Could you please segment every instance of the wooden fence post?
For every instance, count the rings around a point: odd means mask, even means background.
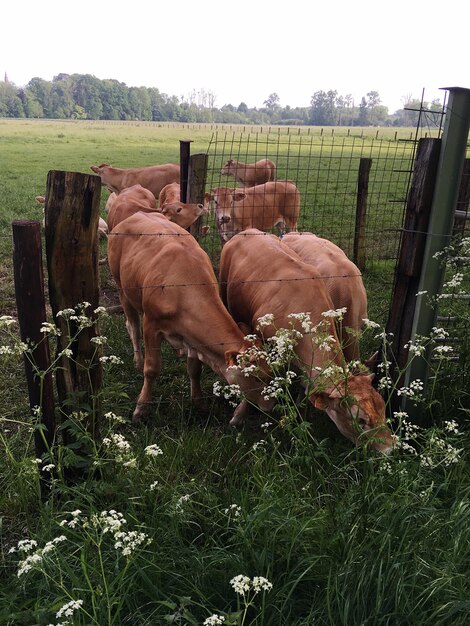
[[[57,389],[62,411],[67,415],[79,410],[86,414],[83,424],[93,438],[96,434],[99,407],[99,392],[102,379],[102,368],[99,359],[101,347],[91,341],[97,334],[96,325],[81,329],[80,320],[67,320],[56,314],[66,309],[74,309],[78,315],[77,304],[87,303],[82,312],[91,319],[96,319],[95,309],[99,306],[98,239],[98,225],[101,181],[98,177],[86,174],[60,171],[49,171],[47,179],[45,213],[45,232],[50,302],[55,322],[62,334],[58,339],[58,354],[68,347],[71,351],[71,357],[61,355],[56,375]],[[64,441],[71,437],[69,433],[64,435]]]
[[[370,171],[373,159],[361,157],[359,166],[356,209],[355,233],[353,258],[354,262],[361,270],[365,270],[366,258],[366,228],[367,206],[367,197]]]
[[[199,154],[192,155],[189,160],[188,177],[187,202],[190,203],[204,203],[204,193],[206,182],[207,173],[208,155],[205,153],[197,153]],[[201,235],[201,227],[202,219],[200,216],[190,227],[189,232],[198,240]]]
[[[180,194],[181,202],[186,203],[187,201],[188,176],[190,153],[190,145],[192,142],[192,140],[180,140]]]
[[[395,276],[391,307],[385,332],[392,334],[391,344],[392,358],[392,377],[395,381],[396,372],[405,367],[408,357],[408,348],[405,348],[411,338],[413,318],[421,274],[423,253],[425,245],[441,144],[441,139],[424,138],[419,140],[410,192],[407,200],[405,220],[401,239],[399,255]],[[390,400],[390,408],[397,411],[400,398],[393,396]]]
[[[34,434],[36,458],[40,459],[49,451],[55,436],[54,398],[48,336],[41,332],[42,323],[47,321],[44,291],[44,283],[41,240],[41,223],[36,221],[16,221],[12,223],[13,237],[13,259],[15,292],[21,340],[31,349],[29,357],[24,356],[24,361],[31,412],[39,422]],[[48,482],[39,465],[41,491],[44,496],[44,488]]]

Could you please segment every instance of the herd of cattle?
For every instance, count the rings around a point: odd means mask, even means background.
[[[393,436],[386,422],[384,399],[372,385],[372,375],[346,365],[359,359],[359,334],[367,313],[367,297],[359,270],[336,245],[311,233],[296,231],[301,196],[293,181],[276,180],[276,166],[270,159],[250,164],[229,160],[222,169],[221,174],[234,177],[239,186],[216,188],[205,194],[204,204],[181,203],[179,188],[180,170],[175,164],[138,168],[119,169],[106,164],[91,167],[111,193],[107,201],[108,261],[111,273],[120,291],[120,298],[133,348],[135,366],[143,371],[144,382],[132,417],[139,421],[152,402],[152,384],[161,371],[161,343],[164,338],[181,356],[186,356],[192,401],[202,399],[200,380],[203,362],[229,384],[239,386],[245,398],[235,410],[230,424],[240,424],[244,419],[250,402],[266,413],[272,410],[276,400],[267,397],[265,390],[273,376],[262,356],[254,354],[246,335],[256,332],[259,318],[269,315],[273,322],[261,328],[263,339],[273,337],[279,328],[290,328],[293,314],[308,313],[311,327],[327,324],[327,341],[317,346],[309,332],[303,332],[295,348],[297,370],[308,382],[309,401],[317,408],[326,412],[344,436],[353,442],[364,441],[377,450],[389,452],[393,445]],[[209,256],[186,229],[201,215],[209,213],[212,204],[222,245],[218,280]],[[334,317],[322,315],[339,309],[346,309],[340,331],[336,327]],[[340,379],[323,375],[327,368],[345,373]],[[244,355],[256,368],[240,368]],[[265,231],[277,226],[280,237]]]

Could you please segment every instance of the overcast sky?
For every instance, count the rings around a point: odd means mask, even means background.
[[[244,102],[250,107],[261,107],[271,93],[278,93],[281,106],[309,106],[312,95],[318,91],[336,90],[341,96],[352,95],[357,105],[369,91],[377,91],[390,113],[400,108],[409,96],[420,99],[423,91],[426,101],[443,100],[446,92],[439,88],[456,86],[470,88],[468,37],[470,2],[449,0],[439,5],[408,0],[398,0],[385,3],[377,0],[230,0],[134,0],[125,2],[102,0],[74,2],[67,0],[6,0],[1,7],[0,78],[6,73],[9,80],[19,86],[26,85],[33,76],[50,81],[60,73],[92,74],[100,79],[112,78],[131,86],[155,87],[165,94],[187,97],[193,90],[214,93],[216,107]]]

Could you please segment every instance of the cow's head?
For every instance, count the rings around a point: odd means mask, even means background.
[[[205,202],[212,202],[214,206],[215,222],[220,234],[221,238],[226,241],[235,233],[230,230],[229,232],[228,226],[232,220],[232,215],[234,204],[243,200],[246,196],[245,192],[236,188],[229,188],[223,187],[221,188],[211,189],[210,193],[205,193]]]
[[[237,162],[232,159],[231,159],[227,161],[227,163],[222,167],[221,171],[221,175],[227,175],[225,176],[233,175],[234,168],[236,167],[236,163]]]
[[[355,443],[366,442],[373,448],[386,453],[390,452],[393,446],[393,436],[386,422],[384,398],[372,387],[373,375],[360,374],[358,375],[350,375],[344,383],[340,383],[336,386],[317,393],[313,393],[310,398],[313,405],[317,408],[326,412],[344,436]]]
[[[209,212],[209,208],[208,204],[193,204],[178,202],[174,202],[165,205],[161,210],[162,214],[166,216],[171,221],[177,224],[183,228],[189,228],[200,216]]]

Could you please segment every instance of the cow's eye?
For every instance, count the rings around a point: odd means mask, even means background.
[[[176,212],[179,213],[181,212],[182,208],[180,207],[178,207]]]

